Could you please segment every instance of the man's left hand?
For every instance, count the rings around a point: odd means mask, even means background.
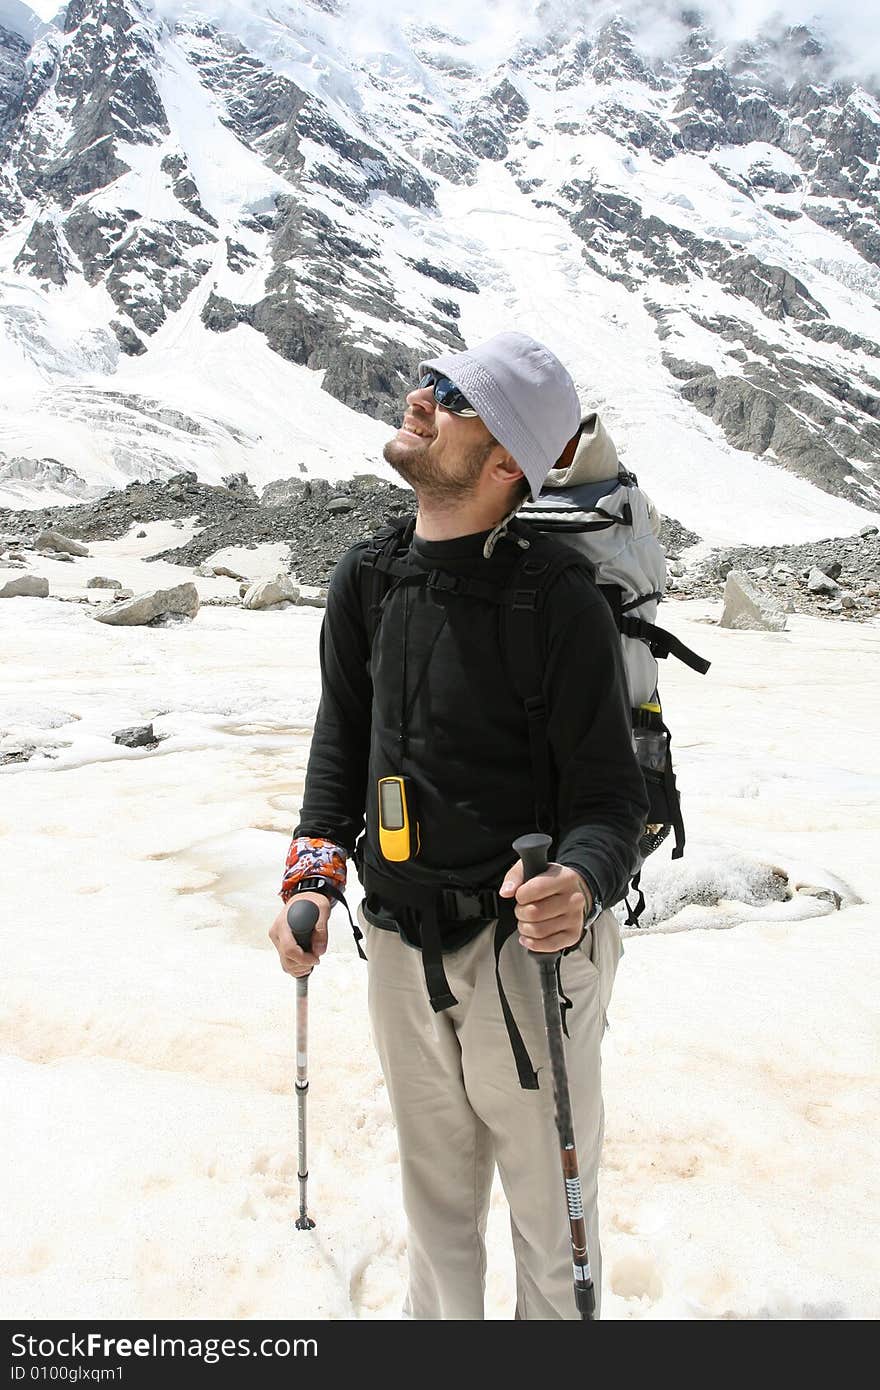
[[[585,882],[575,870],[552,862],[542,874],[524,882],[522,861],[518,860],[507,873],[500,891],[502,897],[514,897],[520,944],[536,952],[557,952],[577,944],[581,938],[586,910],[592,909],[592,896]]]

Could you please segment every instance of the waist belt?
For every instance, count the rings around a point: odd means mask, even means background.
[[[466,887],[432,887],[400,882],[364,865],[363,882],[365,893],[374,894],[393,912],[403,909],[417,913],[425,979],[431,1006],[435,1012],[445,1011],[458,1003],[449,986],[444,967],[440,922],[495,921],[494,949],[496,981],[501,1008],[516,1064],[520,1084],[523,1089],[538,1089],[537,1076],[516,1023],[501,981],[499,960],[502,947],[516,929],[513,901],[499,896],[495,890]]]

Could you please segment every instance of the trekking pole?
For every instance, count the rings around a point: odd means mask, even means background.
[[[570,1228],[575,1301],[582,1320],[595,1320],[595,1294],[589,1261],[583,1200],[575,1142],[556,978],[557,952],[531,952],[539,969],[555,1106],[555,1116],[560,1145],[561,1163]],[[512,845],[523,864],[525,882],[547,870],[551,836],[536,833],[519,837]]]
[[[296,1228],[300,1230],[314,1229],[315,1222],[308,1217],[306,1203],[306,1188],[308,1176],[307,1160],[306,1098],[309,1087],[307,1075],[308,1013],[308,978],[311,972],[296,979],[297,1002],[296,1007],[296,1088],[298,1120],[298,1173],[300,1205]],[[307,952],[310,948],[312,934],[319,915],[318,907],[312,902],[301,900],[290,903],[287,912],[287,922],[299,947]]]

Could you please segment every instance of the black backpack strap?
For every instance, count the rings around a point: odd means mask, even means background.
[[[641,869],[631,878],[630,887],[637,894],[636,903],[630,903],[629,896],[624,899],[624,903],[627,909],[627,915],[624,925],[628,927],[638,927],[640,918],[646,906],[645,897],[640,885]]]
[[[607,511],[599,506],[595,506],[588,512],[578,513],[561,510],[553,513],[545,512],[531,521],[527,511],[524,518],[544,535],[579,534],[590,534],[604,531],[616,526],[633,526],[633,519],[630,504],[626,502],[618,515]],[[587,521],[587,517],[600,519]]]
[[[361,559],[360,570],[361,598],[364,623],[370,649],[381,619],[382,603],[389,589],[389,565],[400,550],[409,546],[415,527],[415,514],[395,519],[379,529],[371,539],[370,546]]]
[[[504,989],[500,973],[500,954],[505,942],[516,932],[516,921],[514,917],[505,915],[496,922],[493,946],[494,950],[496,983],[499,1000],[514,1058],[521,1088],[527,1090],[539,1090],[538,1078],[517,1025]]]
[[[540,621],[541,596],[547,593],[559,573],[575,566],[593,575],[593,566],[570,547],[534,535],[529,550],[523,554],[514,570],[506,596],[502,620],[504,627],[502,647],[514,687],[526,710],[535,795],[536,829],[555,837],[556,825],[555,779],[550,752],[548,716],[543,694],[544,655]]]
[[[661,591],[655,590],[638,595],[627,603],[621,604],[620,611],[622,615],[626,614],[653,600],[659,602],[664,596]]]
[[[622,616],[619,622],[620,634],[643,641],[648,647],[655,658],[666,658],[672,655],[698,673],[705,674],[709,670],[711,663],[690,649],[670,632],[654,624],[638,618]]]
[[[667,735],[667,756],[663,776],[664,788],[670,815],[670,820],[675,836],[675,845],[671,856],[674,860],[683,857],[686,840],[685,831],[681,810],[681,805],[674,772],[671,751],[671,733],[661,718],[659,728]]]

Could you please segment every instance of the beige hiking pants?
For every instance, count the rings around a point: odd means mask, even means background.
[[[403,1315],[418,1320],[479,1320],[484,1318],[485,1230],[493,1174],[496,1163],[509,1205],[517,1284],[516,1317],[523,1319],[576,1319],[568,1223],[537,967],[513,935],[501,952],[501,974],[508,1000],[539,1078],[538,1091],[521,1089],[498,997],[494,969],[493,926],[443,961],[457,1006],[438,1014],[432,1010],[427,995],[421,953],[401,941],[397,934],[370,925],[359,909],[368,959],[370,1019],[397,1129],[404,1207],[408,1222],[409,1288]],[[598,1304],[601,1281],[597,1209],[597,1176],[603,1129],[599,1048],[621,947],[617,920],[606,910],[578,949],[562,959],[562,987],[572,1002],[565,1048],[592,1270]]]

